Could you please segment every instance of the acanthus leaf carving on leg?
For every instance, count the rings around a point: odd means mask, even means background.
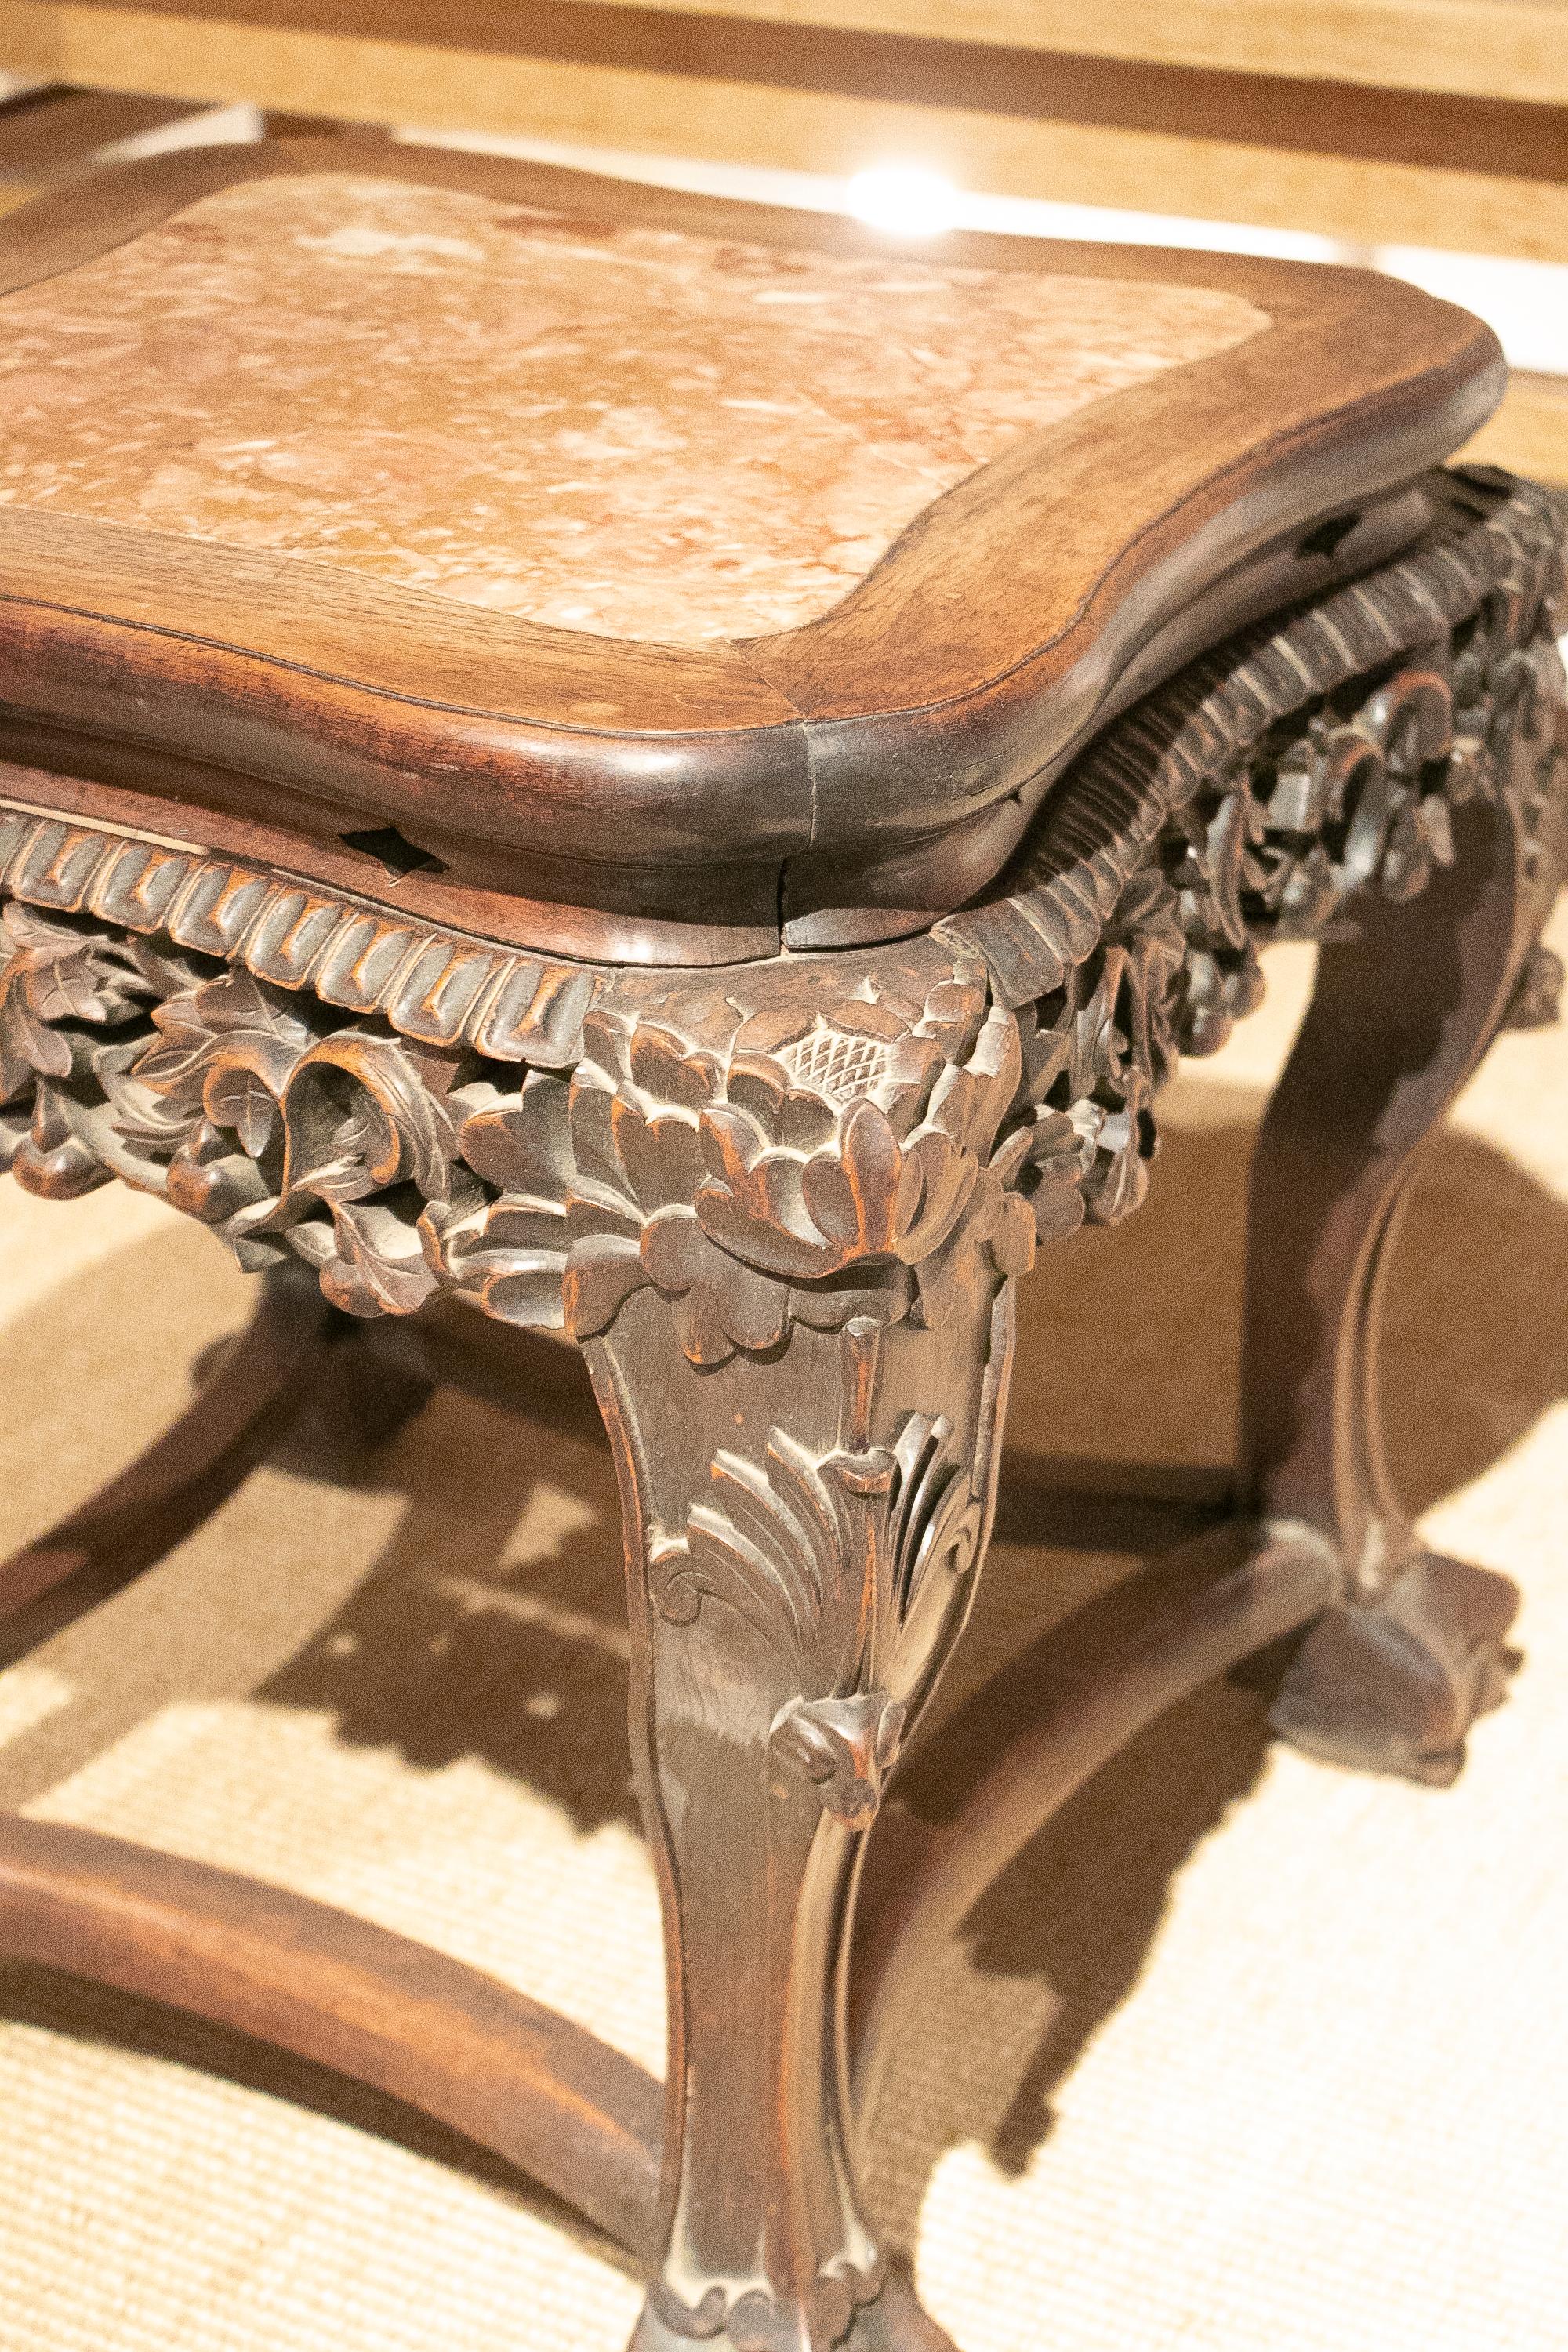
[[[1109,727],[1051,787],[1004,889],[911,941],[700,972],[610,971],[520,956],[209,858],[36,815],[0,873],[0,1139],[32,1188],[66,1195],[118,1174],[204,1219],[253,1266],[301,1257],[350,1312],[407,1314],[452,1287],[506,1321],[566,1328],[585,1348],[616,1446],[626,1512],[639,1781],[669,1918],[673,2029],[663,2247],[638,2352],[721,2337],[732,2352],[866,2352],[905,2336],[845,2153],[841,1981],[859,1840],[966,1612],[989,1520],[1010,1333],[1010,1284],[1043,1242],[1137,1206],[1156,1141],[1151,1105],[1177,1053],[1212,1051],[1261,989],[1258,945],[1279,937],[1340,940],[1420,898],[1443,905],[1483,803],[1514,831],[1518,919],[1496,950],[1472,1044],[1502,1014],[1562,859],[1562,682],[1547,608],[1563,516],[1526,487],[1455,477],[1427,543],[1391,566],[1221,647]],[[1452,1763],[1468,1713],[1497,1693],[1505,1594],[1421,1555],[1380,1486],[1370,1398],[1376,1268],[1391,1220],[1384,1194],[1352,1205],[1371,1242],[1335,1294],[1334,1376],[1351,1408],[1327,1457],[1342,1493],[1300,1507],[1334,1541],[1353,1594],[1300,1670],[1297,1728],[1324,1729],[1351,1660],[1406,1667],[1393,1748],[1433,1775]],[[151,898],[116,884],[122,853],[163,877]],[[1318,1741],[1375,1754],[1383,1718]]]
[[[976,1251],[967,1288],[940,1326],[854,1316],[837,1332],[797,1322],[776,1350],[698,1364],[684,1349],[673,1302],[645,1283],[586,1349],[622,1472],[637,1677],[632,1726],[649,1831],[660,1857],[671,1958],[672,2032],[664,2256],[637,2340],[640,2352],[717,2337],[733,2352],[813,2352],[870,2341],[858,2315],[876,2308],[887,2269],[860,2214],[844,2109],[843,1977],[857,1857],[900,1748],[965,1618],[991,1509],[1011,1330],[1010,1286]]]
[[[663,2256],[637,2339],[640,2352],[719,2337],[734,2352],[817,2352],[866,2340],[858,2313],[876,2307],[887,2270],[859,2211],[844,2112],[843,1979],[856,1860],[901,1744],[963,1622],[989,1514],[1011,1327],[1009,1270],[1033,1254],[1034,1221],[997,1150],[1024,1079],[1019,1028],[973,974],[854,994],[784,970],[752,982],[773,1001],[683,1007],[664,984],[626,983],[592,1017],[572,1092],[566,1318],[587,1352],[622,1473],[637,1677],[632,1720],[645,1811],[661,1866],[671,1958],[672,2038]]]
[[[928,1573],[965,1574],[978,1551],[983,1513],[965,1466],[952,1454],[952,1423],[916,1412],[908,1415],[891,1446],[852,1443],[816,1458],[780,1427],[769,1431],[763,1465],[722,1449],[710,1465],[711,1496],[692,1501],[683,1538],[651,1553],[647,1570],[654,1605],[670,1623],[693,1623],[705,1602],[731,1609],[767,1642],[798,1686],[773,1720],[772,1739],[806,1772],[829,1812],[852,1830],[868,1827],[900,1746],[905,1706],[880,1685],[889,1651],[908,1623]],[[874,1360],[877,1327],[851,1325],[846,1341]]]

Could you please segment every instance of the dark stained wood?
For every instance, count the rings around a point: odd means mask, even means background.
[[[659,2087],[643,2070],[589,2033],[487,1974],[353,1915],[264,1883],[84,1829],[0,1812],[0,1948],[236,2027],[402,2099],[500,2156],[634,2252],[648,2243],[658,2167]]]
[[[0,104],[0,184],[23,184],[33,190],[80,169],[100,152],[124,141],[180,121],[196,111],[192,106],[165,99],[54,86],[26,92]]]
[[[744,929],[795,854],[829,854],[874,866],[1005,801],[1081,739],[1151,641],[1226,578],[1215,634],[1334,575],[1331,555],[1281,567],[1279,553],[1326,518],[1360,510],[1462,442],[1497,402],[1503,378],[1493,339],[1468,316],[1384,278],[1229,257],[961,236],[941,242],[942,259],[1226,289],[1258,304],[1273,325],[1230,352],[1180,367],[1026,439],[931,506],[864,581],[821,621],[751,643],[680,650],[555,630],[289,559],[13,509],[0,513],[0,698],[67,729],[148,740],[189,760],[390,817],[411,835],[576,863],[580,902],[608,916],[668,916],[671,880],[681,879],[710,921]],[[179,155],[108,173],[0,226],[0,284],[32,284],[128,238],[214,188],[263,173],[346,169],[339,142]],[[657,226],[836,250],[879,249],[854,225],[402,146],[376,159],[378,172]],[[931,873],[903,906],[890,878],[858,897],[884,909],[883,935],[920,928],[932,915]],[[954,878],[965,896],[1008,856],[1017,836],[1005,823],[980,839]],[[823,881],[808,871],[790,896],[801,920],[821,906]],[[596,951],[636,956],[636,930]]]
[[[795,1327],[784,1361],[763,1377],[745,1351],[699,1369],[689,1359],[698,1333],[647,1288],[586,1349],[621,1476],[634,1664],[631,1721],[640,1793],[663,1894],[672,2014],[658,2239],[666,2249],[637,2340],[640,2352],[673,2352],[696,2335],[730,2343],[913,2347],[922,2336],[877,2317],[888,2268],[859,2206],[846,2083],[844,1990],[859,1850],[900,1750],[966,1620],[990,1517],[1013,1339],[1012,1286],[978,1251],[954,1272],[959,1292],[938,1331],[852,1315],[837,1332]]]
[[[637,2351],[951,2352],[865,2217],[858,2160],[877,2078],[935,1945],[1047,1812],[1139,1725],[1211,1672],[1310,1622],[1278,1719],[1316,1748],[1434,1779],[1499,1681],[1508,1596],[1495,1579],[1413,1551],[1374,1458],[1372,1308],[1394,1201],[1414,1151],[1499,1021],[1545,994],[1527,956],[1564,865],[1563,677],[1553,642],[1565,510],[1530,487],[1484,474],[1424,478],[1365,579],[1334,584],[1158,682],[1159,611],[1108,694],[1153,688],[1072,761],[1023,833],[1002,884],[907,941],[661,971],[566,961],[407,909],[420,837],[339,846],[354,880],[306,887],[276,862],[273,803],[233,854],[190,840],[192,803],[146,768],[92,784],[39,756],[0,809],[0,1146],[24,1185],[66,1198],[118,1174],[210,1223],[251,1267],[306,1265],[338,1309],[405,1319],[393,1418],[459,1348],[458,1316],[569,1335],[584,1351],[616,1456],[625,1507],[634,1758],[665,1911],[671,2037],[662,2136],[647,2077],[480,1979],[314,1906],[37,1823],[0,1824],[0,1941],[226,2018],[412,2099],[518,2159],[649,2258]],[[1259,1165],[1247,1435],[1232,1517],[1028,1654],[892,1780],[966,1620],[995,1512],[1016,1284],[1040,1244],[1138,1206],[1155,1145],[1154,1096],[1180,1052],[1211,1052],[1258,998],[1260,942],[1326,938],[1323,983]],[[1125,1498],[1122,1538],[1161,1543],[1230,1502],[1208,1475]],[[849,2094],[856,1895],[866,1874],[860,2113]],[[1079,1536],[1107,1533],[1103,1477],[1086,1466]],[[583,1393],[560,1381],[557,1423],[581,1426]],[[1037,1524],[1074,1531],[1044,1494]],[[1326,484],[1354,473],[1321,447]]]
[[[1468,1725],[1504,1696],[1511,1656],[1505,1643],[1520,1596],[1507,1580],[1428,1552],[1398,1497],[1383,1444],[1379,1338],[1383,1301],[1402,1208],[1424,1146],[1529,982],[1532,943],[1563,869],[1562,795],[1548,793],[1561,709],[1527,693],[1528,711],[1497,755],[1515,770],[1514,789],[1457,813],[1454,862],[1411,904],[1368,904],[1352,936],[1324,944],[1312,1003],[1261,1130],[1253,1169],[1243,1393],[1242,1482],[1257,1506],[1324,1529],[1351,1571],[1348,1601],[1310,1634],[1278,1696],[1273,1720],[1287,1738],[1337,1760],[1445,1783],[1460,1769]]]
[[[219,853],[375,904],[385,896],[397,911],[486,940],[562,956],[683,967],[735,961],[775,951],[778,939],[778,867],[732,866],[726,877],[723,920],[694,917],[691,877],[652,873],[637,880],[499,845],[449,839],[438,824],[411,819],[404,841],[433,861],[399,876],[363,845],[376,811],[329,801],[305,803],[300,795],[250,776],[0,713],[0,801],[25,809],[55,811]]]
[[[1326,1527],[1356,1567],[1365,1591],[1376,1591],[1412,1547],[1410,1525],[1394,1490],[1381,1439],[1378,1318],[1399,1215],[1423,1147],[1506,1016],[1538,919],[1514,803],[1459,811],[1454,864],[1409,904],[1367,904],[1352,936],[1324,943],[1311,1003],[1290,1059],[1268,1106],[1253,1165],[1243,1441],[1244,1485],[1258,1506]]]
[[[249,1327],[228,1342],[189,1407],[142,1454],[77,1510],[0,1564],[0,1665],[11,1664],[62,1626],[116,1592],[191,1533],[228,1497],[286,1429],[305,1400],[338,1321],[303,1270],[279,1269],[264,1284]]]

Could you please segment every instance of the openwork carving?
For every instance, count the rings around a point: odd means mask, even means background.
[[[1559,758],[1549,714],[1563,690],[1552,629],[1563,516],[1544,492],[1457,476],[1428,547],[1194,667],[1108,732],[1050,795],[1011,893],[903,948],[742,968],[711,982],[598,971],[489,950],[228,862],[16,810],[0,813],[5,959],[0,972],[0,1142],[24,1184],[66,1195],[116,1175],[153,1189],[225,1234],[247,1265],[303,1257],[335,1303],[356,1314],[413,1311],[439,1286],[467,1290],[500,1318],[595,1335],[644,1287],[668,1299],[694,1362],[776,1348],[795,1325],[839,1330],[855,1318],[939,1328],[977,1262],[997,1276],[1026,1271],[1037,1241],[1126,1213],[1141,1199],[1155,1139],[1150,1105],[1177,1051],[1209,1052],[1259,994],[1258,940],[1319,934],[1367,888],[1407,898],[1452,854],[1451,810],[1471,797],[1513,793],[1527,837],[1537,840]]]
[[[304,991],[356,1017],[379,1017],[400,1034],[442,1047],[470,1046],[482,1056],[548,1068],[570,1067],[580,1045],[582,1016],[606,975],[584,965],[495,947],[226,858],[0,803],[0,889],[56,913],[96,917],[107,927],[159,936],[176,948],[237,966],[286,991]]]
[[[968,1474],[953,1458],[952,1423],[909,1415],[892,1445],[839,1449],[818,1460],[782,1429],[770,1432],[763,1466],[722,1451],[712,1464],[712,1499],[692,1504],[684,1539],[653,1553],[649,1569],[652,1597],[664,1618],[691,1623],[704,1605],[723,1606],[746,1622],[783,1663],[800,1691],[780,1709],[771,1732],[773,1747],[818,1787],[824,1808],[851,1830],[868,1826],[899,1748],[905,1709],[880,1684],[887,1651],[896,1643],[927,1576],[967,1572],[978,1549],[983,1514]]]
[[[1517,972],[1514,1018],[1542,1016],[1553,973],[1518,959],[1550,898],[1560,842],[1563,675],[1552,640],[1563,513],[1540,492],[1461,476],[1415,553],[1194,666],[1108,730],[1054,786],[1005,892],[903,945],[687,973],[611,971],[510,954],[227,861],[21,810],[0,811],[0,1154],[31,1190],[67,1197],[118,1175],[208,1223],[251,1267],[302,1259],[350,1313],[411,1313],[443,1286],[517,1324],[564,1324],[586,1349],[626,1491],[637,1763],[669,1921],[674,2009],[663,2263],[637,2340],[643,2352],[721,2336],[737,2352],[817,2352],[884,2341],[886,2266],[862,2218],[849,2160],[842,2005],[859,1838],[966,1614],[991,1509],[1011,1339],[1009,1281],[1046,1242],[1137,1205],[1155,1144],[1152,1099],[1180,1051],[1212,1051],[1259,993],[1258,943],[1363,924],[1370,970],[1395,969],[1405,950],[1377,901],[1406,899],[1454,855],[1453,811],[1479,797],[1503,804],[1527,871],[1508,874],[1495,970],[1471,983],[1478,1049]],[[1446,1769],[1502,1632],[1492,1600],[1412,1578],[1380,1618],[1349,1593],[1291,1687],[1294,1728],[1321,1747]],[[1347,1671],[1432,1620],[1440,1676],[1408,1675],[1394,1731],[1333,1715]],[[1348,1575],[1365,1551],[1337,1531],[1338,1498],[1323,1517]],[[748,2134],[741,2194],[724,2158]],[[1343,1349],[1320,1342],[1342,1389]]]
[[[1409,898],[1452,853],[1450,811],[1469,798],[1515,794],[1525,839],[1534,845],[1561,771],[1551,711],[1562,702],[1563,547],[1568,519],[1562,498],[1483,468],[1433,478],[1444,509],[1423,548],[1283,622],[1260,625],[1191,667],[1100,738],[1047,800],[1005,897],[936,925],[935,938],[985,960],[997,1001],[1017,1008],[1060,986],[1136,874],[1157,867],[1172,881],[1188,948],[1177,1023],[1182,1051],[1212,1052],[1260,992],[1254,950],[1261,940],[1319,935],[1363,888]]]
[[[486,1118],[498,1096],[478,1055],[423,1045],[374,1021],[341,1023],[316,997],[289,993],[204,956],[182,955],[77,917],[46,916],[16,901],[3,914],[9,956],[2,977],[5,1142],[20,1181],[54,1198],[78,1193],[116,1173],[217,1228],[250,1269],[296,1255],[317,1268],[329,1298],[351,1313],[412,1312],[462,1259],[467,1278],[482,1294],[494,1268],[469,1261],[491,1190],[464,1155],[469,1142],[485,1164]],[[519,1105],[534,1085],[566,1094],[563,1081],[502,1071]],[[559,1247],[551,1265],[544,1320],[559,1290]],[[545,1219],[558,1242],[561,1208],[558,1197]]]

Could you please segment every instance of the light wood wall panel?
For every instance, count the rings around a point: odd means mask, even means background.
[[[1462,453],[1463,457],[1501,466],[1547,482],[1568,485],[1568,378],[1515,373],[1500,409]]]
[[[781,24],[824,26],[1163,64],[1553,104],[1568,103],[1568,8],[1563,0],[617,0],[619,4]]]
[[[1568,257],[1568,110],[1289,82],[931,41],[907,41],[556,0],[513,10],[458,0],[435,12],[419,1],[280,0],[243,12],[211,0],[139,6],[110,0],[0,0],[0,65],[92,87],[213,102],[243,97],[271,110],[578,142],[841,174],[882,159],[920,160],[977,190],[1319,232],[1359,243],[1412,243],[1539,260]]]

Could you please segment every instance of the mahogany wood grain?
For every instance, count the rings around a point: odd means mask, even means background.
[[[932,505],[838,606],[816,622],[742,644],[677,648],[582,635],[331,571],[323,565],[55,514],[0,511],[0,698],[34,719],[79,735],[142,740],[205,769],[269,780],[301,799],[301,828],[319,835],[343,803],[392,820],[475,877],[479,859],[503,850],[539,863],[509,881],[542,908],[553,898],[592,904],[649,928],[670,914],[679,881],[730,937],[696,957],[676,941],[653,942],[658,961],[760,951],[782,862],[801,852],[854,860],[901,850],[1004,803],[1101,716],[1132,663],[1223,579],[1234,584],[1209,616],[1217,633],[1306,590],[1315,575],[1263,552],[1291,548],[1326,516],[1356,513],[1465,438],[1496,403],[1502,370],[1492,337],[1474,320],[1415,289],[1362,273],[1112,247],[954,236],[940,257],[1003,268],[1173,283],[1230,290],[1266,312],[1271,324],[1220,357],[1170,369],[1162,376],[1030,435]],[[223,184],[270,173],[344,169],[334,142],[174,156],[107,173],[0,226],[0,283],[19,286],[69,268]],[[408,148],[376,168],[413,181],[501,194],[615,219],[837,251],[878,250],[855,225]],[[961,896],[1005,859],[1016,836],[1005,824],[955,874]],[[599,951],[636,956],[637,923]],[[937,910],[920,903],[893,912],[918,928]],[[560,860],[572,861],[575,891],[562,888]]]
[[[586,2032],[479,1970],[343,1911],[259,1881],[71,1825],[0,1812],[0,1950],[142,1995],[249,2033],[372,2085],[449,2125],[516,2166],[629,2250],[648,2243],[658,2160],[660,2087],[643,2069]]]

